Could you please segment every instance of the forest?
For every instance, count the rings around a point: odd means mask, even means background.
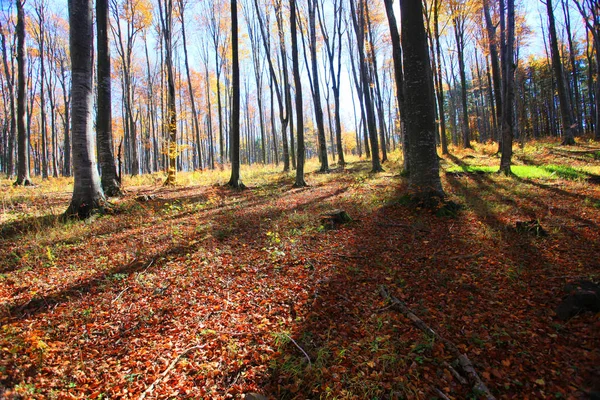
[[[204,398],[209,399],[594,399],[600,397],[600,240],[600,3],[596,0],[0,0],[0,399]]]

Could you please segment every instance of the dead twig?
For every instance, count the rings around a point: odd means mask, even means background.
[[[174,368],[181,358],[185,357],[189,353],[195,350],[198,350],[204,347],[206,345],[200,346],[196,345],[188,348],[178,355],[165,370],[159,376],[140,396],[137,400],[142,400],[146,398],[146,396],[152,393],[153,391],[170,372]]]
[[[495,400],[495,398],[491,393],[485,384],[478,375],[473,365],[470,360],[466,355],[461,353],[454,343],[442,337],[432,329],[419,318],[400,300],[390,294],[386,287],[381,286],[380,291],[381,295],[392,304],[408,318],[412,321],[414,325],[430,336],[443,343],[444,345],[458,361],[462,369],[466,374],[469,381],[473,387],[474,392],[481,394],[482,398],[489,400]]]
[[[441,399],[446,400],[450,400],[440,389],[436,388],[434,388],[434,391],[438,397],[439,396]]]
[[[447,368],[450,372],[461,384],[465,385],[468,383],[449,363],[445,362],[444,361],[442,365]]]
[[[128,286],[119,293],[111,302],[111,304],[116,302],[125,292],[131,288],[132,287]]]
[[[287,335],[286,335],[295,346],[303,353],[306,358],[308,362],[310,367],[312,367],[312,364],[310,358],[303,348],[300,346],[298,344],[291,336]]]

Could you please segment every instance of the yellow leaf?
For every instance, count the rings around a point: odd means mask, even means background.
[[[536,379],[535,383],[541,386],[544,386],[545,384],[545,383],[544,379],[541,378],[537,380]]]

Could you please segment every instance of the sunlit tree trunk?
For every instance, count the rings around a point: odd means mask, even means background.
[[[8,63],[9,59],[7,54],[6,37],[4,33],[4,28],[0,22],[0,35],[2,50],[3,65],[4,69],[6,83],[8,87],[8,92],[10,108],[10,130],[9,130],[6,166],[6,174],[9,179],[13,177],[14,163],[13,153],[14,151],[14,143],[16,132],[16,113],[14,87],[14,74],[12,74]]]
[[[297,147],[297,167],[296,172],[295,187],[303,187],[307,185],[304,179],[305,145],[304,138],[303,104],[302,93],[302,85],[300,71],[298,50],[297,29],[296,0],[290,0],[290,21],[292,48],[293,74],[296,94],[295,98],[296,112],[296,118],[297,122],[296,129],[298,138]]]
[[[506,43],[502,43],[503,59],[507,60],[504,66],[503,81],[503,109],[501,122],[502,136],[502,152],[500,166],[500,171],[508,176],[511,172],[512,149],[514,134],[514,94],[515,74],[514,53],[515,31],[515,7],[514,0],[507,0],[507,24]]]
[[[240,178],[240,78],[239,61],[238,38],[238,27],[237,4],[237,0],[231,0],[231,31],[232,37],[231,41],[232,49],[232,101],[230,135],[231,155],[231,176],[228,185],[235,189],[242,189],[245,187]]]
[[[71,130],[73,137],[73,159],[74,187],[71,202],[65,214],[66,217],[73,217],[86,218],[95,211],[103,207],[105,201],[93,151],[92,111],[93,39],[92,0],[69,0],[70,48],[72,75],[71,87],[72,99],[72,123]]]
[[[108,0],[96,0],[96,17],[98,57],[97,64],[97,79],[98,83],[97,92],[98,99],[97,104],[96,127],[97,137],[96,135],[98,157],[102,174],[101,179],[102,189],[107,196],[115,196],[120,194],[120,184],[116,169],[113,151],[112,128],[111,79],[111,70],[110,51],[108,33],[109,26],[108,5]]]
[[[321,93],[319,79],[317,52],[316,23],[316,0],[308,0],[308,8],[309,16],[308,20],[309,28],[309,47],[311,59],[313,93],[313,102],[318,133],[318,151],[320,163],[320,172],[329,172],[328,158],[325,135],[324,118],[321,100]]]
[[[443,198],[444,194],[439,175],[439,163],[436,151],[435,136],[435,108],[432,96],[432,87],[429,55],[423,17],[421,0],[400,0],[403,57],[404,77],[404,97],[411,100],[404,105],[404,117],[409,143],[409,167],[410,171],[409,180],[414,197],[427,201],[433,198]]]
[[[173,66],[172,25],[173,5],[172,0],[167,0],[164,5],[164,11],[159,1],[159,11],[161,19],[162,30],[165,47],[165,67],[167,71],[167,115],[169,139],[168,152],[168,159],[167,178],[164,185],[173,185],[176,183],[178,150],[177,139],[177,118],[176,107],[175,84]]]
[[[501,75],[500,70],[500,65],[498,55],[498,51],[496,30],[496,26],[492,20],[489,3],[489,0],[483,0],[483,4],[484,16],[488,38],[489,51],[492,73],[493,91],[495,103],[496,121],[501,121],[502,115]],[[501,132],[495,131],[495,138],[500,142]],[[498,130],[498,125],[494,127]]]
[[[351,1],[350,3],[354,30],[356,35],[359,57],[358,61],[361,79],[362,95],[364,99],[364,103],[366,114],[366,124],[368,129],[372,153],[372,172],[378,172],[383,171],[380,160],[375,114],[373,107],[373,103],[370,91],[370,85],[371,83],[365,60],[364,46],[365,30],[364,7],[364,0],[359,0],[357,9]]]
[[[575,144],[574,135],[576,124],[573,123],[569,99],[564,79],[563,69],[558,44],[552,0],[546,0],[546,6],[548,18],[552,67],[553,67],[558,93],[561,118],[561,122],[563,130],[563,145],[571,145]]]
[[[17,22],[16,26],[17,44],[17,135],[18,139],[17,170],[17,179],[14,185],[32,185],[29,173],[29,143],[25,123],[26,84],[25,67],[25,16],[23,6],[23,0],[16,0],[17,10]]]
[[[384,0],[392,45],[392,53],[394,65],[394,76],[396,83],[396,96],[400,114],[400,117],[403,118],[404,94],[404,82],[402,60],[402,54],[401,41],[396,19],[393,8],[393,0]],[[403,147],[403,154],[405,162],[404,168],[406,173],[409,173],[408,157],[409,159],[407,143]]]
[[[187,42],[185,24],[185,10],[186,2],[183,0],[179,0],[179,14],[181,22],[182,40],[184,55],[184,60],[188,84],[188,89],[190,94],[190,98],[194,131],[196,144],[196,154],[198,161],[198,165],[199,169],[202,169],[203,160],[201,147],[200,132],[197,112],[196,109],[195,96],[192,84],[189,65],[188,57]]]

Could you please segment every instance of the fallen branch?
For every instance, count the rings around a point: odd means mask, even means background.
[[[447,368],[450,372],[461,384],[466,385],[468,382],[452,367],[449,363],[445,362],[444,361],[442,365]]]
[[[441,399],[446,400],[450,400],[440,389],[436,388],[434,388],[434,391],[438,397],[439,396]]]
[[[120,292],[111,302],[111,304],[116,302],[125,292],[131,288],[129,285],[128,287],[127,287]]]
[[[157,379],[141,394],[138,400],[142,400],[146,398],[146,396],[152,393],[156,386],[158,386],[176,365],[179,361],[182,358],[192,351],[200,349],[206,345],[200,346],[196,346],[192,346],[185,350],[173,360],[166,370],[161,373]]]
[[[412,321],[415,326],[430,336],[443,343],[446,348],[457,359],[462,369],[466,374],[469,381],[473,387],[473,392],[480,394],[484,398],[488,400],[495,400],[495,398],[491,393],[485,384],[478,375],[473,365],[468,357],[460,352],[454,343],[442,337],[434,331],[411,311],[404,303],[397,298],[391,295],[387,289],[383,285],[379,291],[385,299],[390,302],[407,317]]]
[[[310,358],[303,348],[300,346],[298,344],[291,336],[287,335],[286,335],[297,348],[303,353],[307,360],[310,366],[312,367],[312,364]]]

